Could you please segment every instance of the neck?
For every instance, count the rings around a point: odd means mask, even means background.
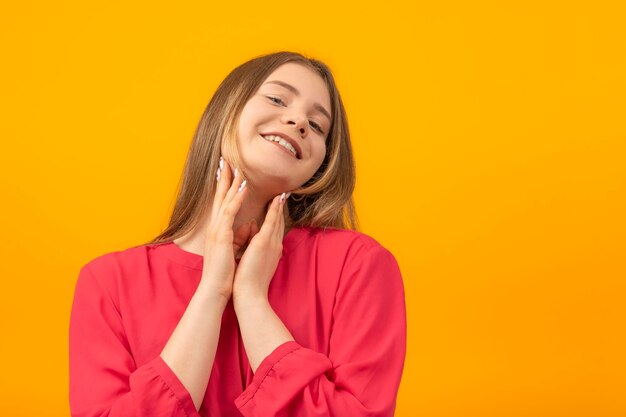
[[[260,230],[265,219],[267,211],[267,206],[272,200],[274,196],[261,195],[249,189],[246,197],[234,219],[233,226],[233,231],[237,230],[241,225],[249,221],[254,217]],[[211,217],[211,209],[209,209],[202,218],[197,227],[187,234],[174,240],[177,245],[185,250],[202,256],[204,252],[204,244],[206,236],[206,231],[209,226],[209,220]],[[284,234],[285,236],[290,228],[286,224]],[[212,201],[212,197],[208,199]]]

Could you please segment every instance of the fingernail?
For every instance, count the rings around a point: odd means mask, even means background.
[[[241,192],[246,185],[247,181],[248,180],[244,180],[240,186],[238,190],[238,192]]]
[[[236,178],[238,175],[238,170],[239,169],[235,168],[234,175]]]
[[[286,199],[290,197],[289,196],[291,195],[291,192],[288,192],[286,195]]]
[[[223,157],[220,156],[219,166],[222,171],[224,168],[224,161]]]
[[[221,180],[220,179],[220,176],[221,170],[219,167],[217,170],[216,177],[217,175],[217,181]]]
[[[285,199],[286,193],[283,192],[281,195],[279,202],[282,204]]]

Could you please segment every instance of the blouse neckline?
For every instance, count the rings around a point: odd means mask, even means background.
[[[154,247],[163,255],[173,262],[189,267],[193,269],[202,270],[204,256],[187,251],[180,247],[173,241],[155,243],[148,245]],[[292,227],[283,238],[283,253],[287,254],[311,232],[312,227]],[[237,264],[240,259],[236,259]]]

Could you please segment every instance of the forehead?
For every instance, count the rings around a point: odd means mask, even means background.
[[[330,96],[326,84],[320,75],[319,75],[312,70],[302,65],[295,63],[287,63],[282,65],[272,72],[264,81],[262,85],[263,88],[269,88],[286,89],[277,84],[267,82],[278,80],[289,84],[295,87],[305,97],[312,102],[318,102],[328,109],[330,106]]]

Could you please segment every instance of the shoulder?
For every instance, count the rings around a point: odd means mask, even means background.
[[[327,227],[328,228],[311,228],[312,232],[318,234],[328,242],[332,242],[340,244],[361,245],[365,247],[370,248],[377,246],[381,246],[379,242],[371,236],[359,231],[348,229],[343,229]]]
[[[130,247],[126,249],[112,251],[97,256],[88,261],[82,268],[86,267],[95,274],[102,272],[108,273],[120,268],[129,267],[146,261],[150,247],[154,245],[139,245],[141,246]]]
[[[313,251],[317,252],[327,258],[341,258],[352,263],[361,261],[366,258],[371,257],[393,257],[390,251],[375,238],[362,232],[348,229],[311,227],[302,228],[306,237],[300,241],[298,250]]]
[[[309,234],[300,246],[299,255],[304,259],[315,259],[316,264],[316,271],[323,271],[325,275],[337,276],[339,288],[344,288],[339,294],[345,295],[344,291],[367,294],[365,288],[376,289],[380,294],[387,293],[400,293],[404,292],[402,274],[399,265],[394,255],[374,237],[358,231],[332,228],[309,228]]]
[[[78,281],[85,280],[92,281],[108,293],[115,293],[120,285],[124,285],[123,277],[131,273],[135,273],[140,270],[147,268],[149,263],[148,258],[151,245],[142,245],[124,249],[112,251],[99,255],[86,262],[80,269]]]

